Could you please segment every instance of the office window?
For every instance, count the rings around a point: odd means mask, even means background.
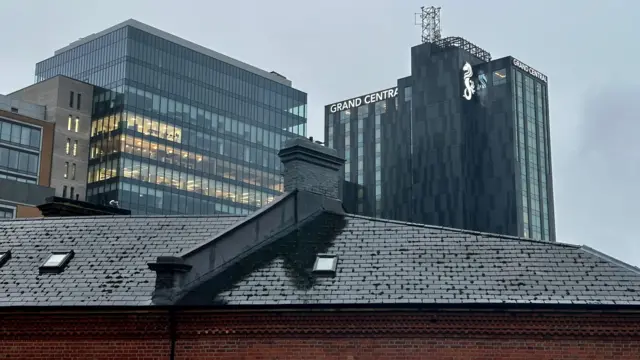
[[[0,207],[0,219],[10,219],[14,218],[14,210],[13,208],[5,207]]]
[[[70,145],[71,141],[70,138],[67,138],[67,139],[65,147],[65,153],[68,155],[70,152]]]
[[[75,119],[75,132],[77,133],[79,130],[79,119],[77,116]]]
[[[0,120],[0,141],[10,142],[30,147],[36,149],[40,149],[40,129],[33,128],[29,126],[25,126],[13,123],[14,122]]]
[[[75,107],[74,106],[74,92],[72,91],[70,91],[69,106],[71,108]]]
[[[76,107],[79,111],[80,110],[81,104],[81,94],[79,93],[78,92],[77,97]]]
[[[412,101],[412,87],[410,86],[406,86],[405,89],[404,98],[405,102],[408,102]]]
[[[62,195],[63,198],[66,198],[67,194],[67,186],[65,186],[67,185],[63,186],[63,190]]]
[[[74,199],[73,198],[75,194],[74,195],[75,190],[74,192],[74,187],[70,187],[70,199]]]
[[[63,175],[66,180],[68,177],[69,166],[69,162],[65,162],[64,173],[64,175]]]
[[[75,196],[75,200],[79,200],[79,194],[76,194]]]
[[[76,140],[74,141],[73,150],[73,155],[74,157],[77,156],[78,141]]]
[[[492,77],[493,85],[500,85],[506,83],[507,79],[507,74],[506,69],[499,69],[501,70],[494,71]]]
[[[69,115],[68,120],[68,130],[71,131],[72,129],[72,117],[73,116]]]
[[[72,167],[71,180],[75,180],[76,176],[76,164],[74,163],[73,162]],[[72,187],[71,189],[73,189]]]

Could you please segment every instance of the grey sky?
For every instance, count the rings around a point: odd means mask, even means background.
[[[129,18],[133,18],[266,70],[274,70],[292,79],[294,87],[309,93],[309,135],[323,139],[323,106],[335,101],[394,86],[397,78],[410,75],[410,47],[419,43],[420,34],[413,17],[421,5],[441,5],[443,35],[464,37],[491,52],[494,58],[512,55],[549,76],[552,147],[558,241],[588,245],[635,265],[640,265],[636,223],[640,217],[640,147],[633,139],[640,129],[640,78],[635,70],[640,48],[637,38],[640,33],[640,2],[629,0],[610,0],[592,5],[580,0],[549,1],[458,0],[427,3],[417,0],[337,0],[311,1],[289,0],[202,1],[121,0],[93,3],[76,0],[2,0],[0,6],[5,34],[0,62],[0,93],[7,93],[32,83],[35,63],[53,55],[53,51],[79,38],[101,30]]]

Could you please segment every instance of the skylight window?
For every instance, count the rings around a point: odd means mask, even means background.
[[[2,252],[0,252],[0,267],[2,267],[11,257],[11,252],[9,249],[8,251]]]
[[[45,262],[40,268],[41,271],[47,271],[58,272],[62,271],[69,262],[74,254],[73,250],[68,252],[54,252],[49,256]]]
[[[315,272],[335,272],[337,263],[337,255],[322,254],[317,256],[315,264],[313,270]]]

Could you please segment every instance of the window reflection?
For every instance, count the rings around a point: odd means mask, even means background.
[[[16,172],[20,174],[35,176],[37,175],[39,167],[39,155],[14,149],[0,146],[0,171],[4,169],[9,171]]]
[[[39,149],[40,145],[41,129],[28,126],[24,126],[13,122],[0,120],[0,141],[11,143],[34,149]]]

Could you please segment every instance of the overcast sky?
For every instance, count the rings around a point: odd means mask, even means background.
[[[512,55],[549,76],[550,113],[558,241],[587,245],[635,265],[640,265],[640,243],[636,226],[640,224],[640,145],[635,138],[640,131],[640,75],[638,71],[640,23],[640,2],[632,0],[611,0],[595,3],[579,0],[550,1],[496,0],[442,0],[438,3],[426,3],[416,0],[327,0],[321,1],[287,0],[180,0],[114,0],[93,3],[76,0],[1,0],[0,5],[4,32],[0,62],[0,93],[6,93],[33,83],[35,63],[53,55],[53,51],[75,40],[130,18],[141,21],[266,70],[275,70],[291,79],[295,87],[309,94],[309,135],[323,140],[323,106],[329,103],[396,85],[396,79],[410,74],[410,47],[421,42],[414,15],[422,5],[442,6],[442,28],[444,36],[462,36],[490,52],[494,58]]]

